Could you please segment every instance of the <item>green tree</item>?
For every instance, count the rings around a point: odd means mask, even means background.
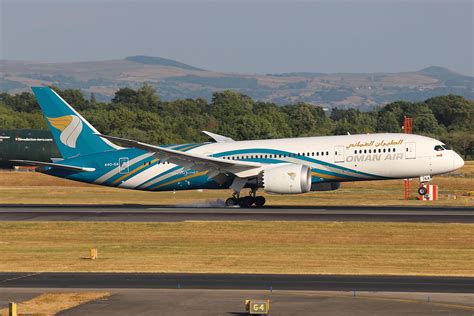
[[[141,109],[147,110],[154,111],[158,110],[160,100],[158,95],[156,94],[156,90],[150,85],[146,83],[142,85],[142,87],[137,90],[136,102],[136,106]]]
[[[473,157],[474,153],[473,151],[474,147],[474,134],[468,131],[451,131],[450,133],[443,137],[443,141],[454,148],[454,149],[463,156],[464,160],[468,160],[468,159]]]
[[[472,157],[474,128],[472,121],[474,109],[474,101],[451,95],[431,98],[423,102],[411,102],[399,101],[393,102],[373,111],[363,112],[356,109],[333,109],[329,118],[321,107],[303,103],[281,106],[267,102],[254,102],[249,96],[229,90],[214,93],[211,103],[202,98],[178,100],[167,102],[161,101],[152,86],[146,84],[138,89],[122,88],[117,91],[111,103],[96,103],[95,95],[91,94],[90,100],[86,100],[81,90],[52,88],[76,108],[102,133],[120,136],[155,144],[198,142],[210,140],[200,131],[207,130],[231,137],[237,140],[339,134],[352,133],[399,132],[405,115],[413,118],[413,132],[430,136],[444,141],[452,146],[467,159]],[[33,94],[28,92],[14,95],[0,92],[0,129],[26,128],[35,128],[46,129],[47,125]]]
[[[134,106],[137,102],[137,95],[138,95],[137,91],[127,87],[123,88],[120,88],[115,94],[113,99],[112,97],[112,103],[114,103],[119,104],[117,103],[124,104],[130,106]]]
[[[212,102],[209,106],[209,115],[213,116],[217,124],[215,132],[238,140],[246,138],[237,124],[237,122],[240,122],[242,117],[249,117],[252,113],[254,102],[250,97],[230,90],[228,90],[221,92],[217,92],[213,94]]]
[[[71,106],[77,110],[82,111],[87,109],[91,106],[89,100],[85,99],[84,95],[82,91],[78,89],[65,89],[60,94],[64,100],[68,102]]]
[[[94,92],[91,92],[90,99],[90,103],[91,107],[95,107],[97,104],[97,102],[96,97]]]
[[[344,135],[348,133],[355,134],[367,133],[371,133],[375,132],[377,123],[376,117],[375,113],[364,113],[356,109],[334,109],[331,114],[331,118],[336,121],[335,126],[333,130],[333,134],[338,135]]]
[[[398,133],[402,130],[397,119],[396,115],[392,112],[379,112],[377,121],[376,126],[376,131],[379,132]]]
[[[253,108],[253,112],[259,122],[260,126],[258,133],[255,137],[260,139],[267,138],[277,138],[288,137],[292,135],[292,130],[289,124],[288,118],[286,114],[281,109],[278,105],[271,103],[261,102],[257,102]]]
[[[464,99],[463,97],[450,94],[446,96],[440,96],[428,99],[424,103],[430,108],[438,122],[451,130],[454,129],[472,129],[473,125],[472,123],[474,111],[474,101]]]
[[[288,123],[292,130],[292,136],[310,136],[323,135],[329,133],[332,127],[331,122],[327,116],[326,116],[322,107],[303,103],[299,103],[295,105],[285,106],[284,105],[283,110],[288,116]]]
[[[155,88],[145,82],[137,91],[128,87],[119,89],[115,94],[112,100],[112,105],[117,105],[121,104],[134,109],[140,109],[150,111],[160,111],[160,99],[156,92]]]
[[[0,93],[0,101],[2,101],[4,105],[14,111],[23,112],[30,112],[39,111],[40,109],[39,105],[36,100],[35,96],[32,93],[26,92],[14,95],[11,95],[7,93]]]

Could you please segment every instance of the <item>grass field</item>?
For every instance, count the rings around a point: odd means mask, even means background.
[[[54,315],[60,312],[94,300],[102,299],[111,295],[107,292],[69,292],[67,293],[45,293],[17,305],[17,313],[20,315]],[[9,315],[8,307],[0,310],[0,315]]]
[[[223,205],[223,201],[230,196],[230,190],[179,191],[175,192],[149,192],[112,188],[85,184],[53,177],[38,173],[30,172],[0,172],[0,204],[24,203],[45,204],[166,204],[205,205],[211,201],[219,201]],[[474,162],[467,162],[465,166],[458,172],[448,175],[435,177],[433,183],[439,185],[441,196],[440,200],[432,202],[423,202],[415,199],[418,182],[413,180],[412,200],[404,200],[403,180],[377,181],[342,183],[340,190],[325,192],[312,192],[301,195],[266,195],[268,205],[429,205],[474,205]],[[448,195],[456,195],[456,199],[448,199]]]
[[[189,221],[173,223],[15,222],[0,222],[0,271],[42,271],[193,272],[265,273],[451,275],[474,275],[474,224],[344,222],[257,222],[253,221],[231,222],[203,222]],[[0,204],[16,203],[87,204],[160,204],[205,205],[212,201],[222,201],[229,196],[229,191],[149,192],[127,190],[82,184],[31,172],[0,172]],[[441,199],[435,202],[422,202],[414,199],[405,201],[403,197],[403,180],[344,183],[339,191],[315,192],[294,196],[266,195],[269,205],[474,205],[474,163],[468,163],[459,173],[434,178],[434,183],[440,185]],[[87,260],[89,248],[99,247],[99,260]],[[456,195],[457,199],[448,199],[447,194]],[[414,198],[417,184],[414,180],[413,193]]]
[[[474,276],[474,224],[390,223],[364,222],[265,222],[243,221],[236,222],[123,223],[49,222],[0,222],[0,271],[31,271],[35,272],[54,271],[170,272],[251,273],[348,274],[455,275]],[[89,248],[98,247],[99,260],[87,260]]]

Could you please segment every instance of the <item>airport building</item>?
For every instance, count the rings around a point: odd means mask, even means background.
[[[29,160],[51,162],[50,157],[61,157],[50,131],[46,130],[16,129],[12,130],[0,130],[0,168],[11,168],[15,165],[9,161],[14,159],[23,160]]]

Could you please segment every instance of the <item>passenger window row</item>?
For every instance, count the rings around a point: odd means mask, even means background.
[[[375,153],[392,153],[396,152],[396,149],[394,148],[379,148],[377,149],[372,149],[356,150],[355,149],[354,154],[365,154],[370,153],[368,154]]]
[[[221,157],[222,159],[233,160],[257,159],[264,159],[281,158],[285,158],[290,157],[288,158],[304,156],[308,157],[313,156],[319,157],[320,156],[327,156],[329,155],[329,151],[325,151],[327,152],[313,152],[301,153],[279,154],[275,154],[257,155],[253,155],[231,156],[227,156]],[[157,163],[162,164],[170,164],[170,162],[166,161],[160,161]],[[153,162],[149,161],[143,163],[144,166],[149,165]]]
[[[281,154],[277,154],[255,155],[233,156],[228,157],[228,156],[221,157],[224,159],[233,160],[253,159],[257,159],[280,158],[307,156],[305,157],[315,156],[319,157],[320,156],[328,156],[329,152],[327,151],[325,152],[315,152],[299,153]]]

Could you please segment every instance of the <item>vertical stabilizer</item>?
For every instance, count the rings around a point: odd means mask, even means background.
[[[61,155],[65,158],[70,158],[118,149],[119,147],[96,135],[99,132],[88,122],[51,88],[47,87],[31,87],[40,105],[43,114],[51,131]]]

